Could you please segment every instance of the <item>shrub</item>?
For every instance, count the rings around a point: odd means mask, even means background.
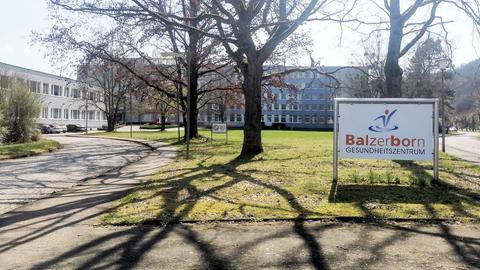
[[[36,127],[36,118],[38,117],[40,110],[40,104],[37,96],[28,89],[25,84],[17,83],[13,85],[11,90],[5,92],[0,105],[0,130],[3,143],[24,143],[29,142],[35,137]]]

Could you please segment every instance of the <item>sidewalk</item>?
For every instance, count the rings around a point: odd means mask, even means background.
[[[0,216],[0,269],[29,269],[34,265],[60,254],[69,248],[73,248],[83,242],[93,240],[88,235],[98,235],[102,230],[92,226],[97,224],[99,216],[106,212],[111,206],[111,202],[122,197],[130,190],[136,187],[143,179],[154,174],[160,167],[173,160],[176,154],[176,148],[162,143],[152,143],[156,150],[139,160],[122,168],[95,179],[87,181],[71,189],[59,193],[52,197],[40,200]],[[68,268],[74,268],[71,264]]]

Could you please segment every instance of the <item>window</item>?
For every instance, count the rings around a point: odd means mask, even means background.
[[[305,110],[310,110],[310,104],[306,104],[305,106]]]
[[[72,110],[71,113],[71,118],[75,120],[81,119],[80,118],[80,114],[79,110]]]
[[[51,111],[51,115],[53,119],[61,119],[62,110],[58,108],[52,108]]]
[[[280,107],[281,110],[286,110],[287,108],[287,104],[281,104]]]
[[[79,89],[72,89],[72,97],[75,98],[81,98],[80,91]]]
[[[51,85],[51,95],[56,96],[61,96],[62,94],[62,87],[57,85]]]
[[[11,86],[11,81],[12,83],[11,77],[4,75],[0,75],[0,88],[7,89],[9,89]]]
[[[282,100],[286,100],[286,94],[285,93],[281,93],[280,95],[280,99]]]
[[[70,88],[66,87],[64,92],[64,96],[67,97],[71,96],[70,95]]]
[[[236,122],[241,122],[242,120],[241,114],[236,114]]]
[[[274,110],[279,110],[279,104],[275,103],[273,107]]]
[[[42,113],[41,118],[44,119],[48,119],[48,107],[44,107],[43,109],[42,107],[41,115]]]
[[[41,83],[36,81],[28,81],[28,86],[31,92],[38,93],[41,91]]]
[[[312,104],[311,107],[312,110],[317,110],[317,104]]]
[[[297,123],[302,123],[302,117],[303,116],[299,115],[297,121]]]
[[[328,105],[328,109],[329,111],[333,111],[333,105]]]
[[[280,120],[281,123],[285,123],[286,121],[286,115],[281,115]]]
[[[291,115],[290,118],[290,122],[293,123],[297,123],[297,115]]]
[[[96,100],[96,93],[94,92],[89,92],[89,96],[88,99],[95,102]]]
[[[325,105],[321,104],[319,106],[319,110],[321,111],[325,110]]]
[[[267,120],[268,122],[272,122],[272,115],[267,115]]]
[[[314,115],[311,117],[312,124],[314,124],[318,123],[318,117]]]
[[[86,112],[83,110],[81,113],[81,118],[84,119],[86,118]]]
[[[278,123],[279,121],[279,115],[274,115],[274,119],[273,122]]]
[[[69,110],[68,109],[64,109],[64,119],[69,119]]]
[[[310,116],[305,116],[305,122],[306,124],[310,124],[311,122]]]
[[[95,120],[95,111],[88,111],[88,120]]]
[[[323,116],[319,116],[319,123],[324,123],[325,122],[325,118]]]
[[[43,88],[42,93],[45,94],[49,94],[49,84],[47,83],[43,83]]]
[[[235,114],[230,114],[229,119],[230,122],[234,122],[235,120]]]

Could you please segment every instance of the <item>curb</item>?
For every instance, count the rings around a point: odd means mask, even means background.
[[[69,134],[64,136],[69,137],[87,138],[91,138],[106,139],[121,141],[125,141],[140,144],[148,148],[153,151],[158,149],[158,147],[153,146],[151,141],[145,140],[141,140],[125,138],[111,137],[104,136],[86,135],[81,135]]]
[[[198,220],[172,220],[163,222],[160,220],[149,220],[135,224],[128,223],[106,224],[101,225],[106,226],[120,227],[127,226],[171,226],[181,224],[203,224],[226,223],[232,224],[237,223],[253,223],[276,222],[313,222],[336,223],[351,223],[356,224],[360,223],[373,224],[407,223],[439,224],[444,223],[460,223],[465,224],[476,223],[480,223],[480,219],[467,218],[463,219],[435,218],[427,219],[429,218],[386,218],[364,217],[350,217],[347,216],[343,217],[329,217],[307,218],[274,218],[252,219],[243,218],[239,219],[220,219]]]

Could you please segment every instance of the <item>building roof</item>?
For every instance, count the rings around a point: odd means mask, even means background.
[[[76,80],[69,78],[56,75],[49,73],[44,72],[30,69],[14,65],[1,62],[0,63],[0,68],[4,68],[14,70],[20,72],[29,73],[27,74],[37,75],[50,78],[52,79],[65,80],[76,82]]]

